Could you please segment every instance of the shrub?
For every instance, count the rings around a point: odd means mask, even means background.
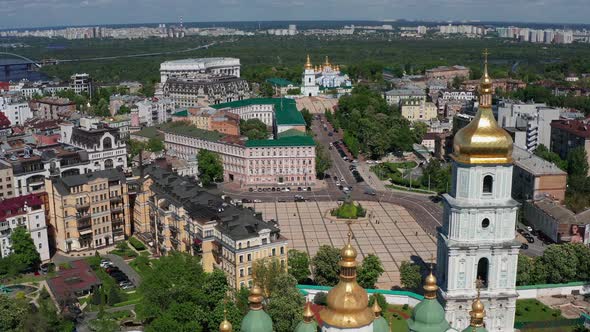
[[[133,237],[132,236],[129,240],[129,242],[136,250],[141,251],[146,249],[145,245],[139,240],[137,238]]]
[[[25,293],[24,291],[18,291],[15,296],[15,299],[20,300],[21,300],[26,298]]]
[[[402,307],[403,310],[408,310],[409,306],[408,304],[404,304]]]
[[[63,263],[59,264],[60,271],[61,270],[71,269],[72,267],[70,263],[68,262]]]
[[[128,250],[129,248],[126,242],[127,241],[123,241],[121,242],[120,242],[116,244],[116,248],[119,250]]]

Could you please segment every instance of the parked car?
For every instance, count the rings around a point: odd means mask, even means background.
[[[525,227],[527,231],[532,232],[533,230],[534,229],[530,226],[527,226]]]
[[[367,190],[366,189],[364,193],[367,195],[374,196],[376,195],[376,192],[374,190],[370,189]]]
[[[519,234],[523,234],[526,232],[522,229],[518,228],[517,231]]]
[[[242,199],[242,203],[251,203],[252,201],[250,199],[244,198]]]
[[[524,243],[522,243],[520,247],[520,249],[524,249],[525,250],[529,248],[528,244]]]
[[[258,199],[254,199],[253,202],[256,203],[262,203],[262,200]]]
[[[53,263],[43,263],[45,264],[41,264],[40,268],[40,272],[44,274],[48,273],[50,271],[54,271],[55,269],[55,264]]]
[[[528,243],[533,243],[535,242],[533,237],[529,235],[528,237],[525,237]]]

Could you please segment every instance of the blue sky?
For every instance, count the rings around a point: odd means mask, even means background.
[[[337,0],[0,0],[0,28],[69,25],[91,25],[102,24],[175,22],[182,15],[186,22],[197,21],[256,21],[279,20],[379,20],[385,19],[454,20],[512,21],[548,23],[587,23],[590,16],[590,0],[584,0]]]

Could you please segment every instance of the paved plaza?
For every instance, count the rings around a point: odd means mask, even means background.
[[[376,254],[382,261],[385,271],[379,280],[378,287],[382,289],[389,289],[393,286],[400,285],[399,267],[403,261],[415,260],[419,257],[426,261],[430,261],[431,255],[436,255],[436,238],[426,234],[423,230],[403,207],[394,204],[365,201],[361,203],[372,216],[372,221],[357,222],[352,225],[354,236],[354,245],[359,253],[359,264],[365,255],[372,253]],[[337,206],[337,202],[288,202],[278,203],[270,202],[253,204],[256,211],[262,213],[265,220],[275,219],[279,221],[281,234],[289,239],[289,247],[299,250],[307,251],[312,258],[320,246],[325,244],[340,248],[345,244],[347,237],[347,223],[332,221],[325,217],[326,212]]]

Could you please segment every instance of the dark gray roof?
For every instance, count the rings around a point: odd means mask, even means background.
[[[59,178],[56,178],[52,180],[55,188],[63,195],[69,194],[72,187],[79,186],[100,178],[108,178],[109,181],[118,180],[125,184],[126,178],[122,170],[118,169],[107,169],[109,170],[98,171],[84,174],[67,176]]]
[[[218,191],[199,187],[197,183],[194,179],[178,175],[170,171],[154,165],[150,165],[145,168],[144,173],[155,182],[151,186],[152,191],[176,206],[183,206],[191,218],[196,219],[209,221],[216,220],[218,223],[218,230],[235,241],[258,236],[258,232],[264,230],[269,230],[272,232],[279,232],[278,228],[273,225],[262,220],[262,218],[249,209],[226,204]]]

